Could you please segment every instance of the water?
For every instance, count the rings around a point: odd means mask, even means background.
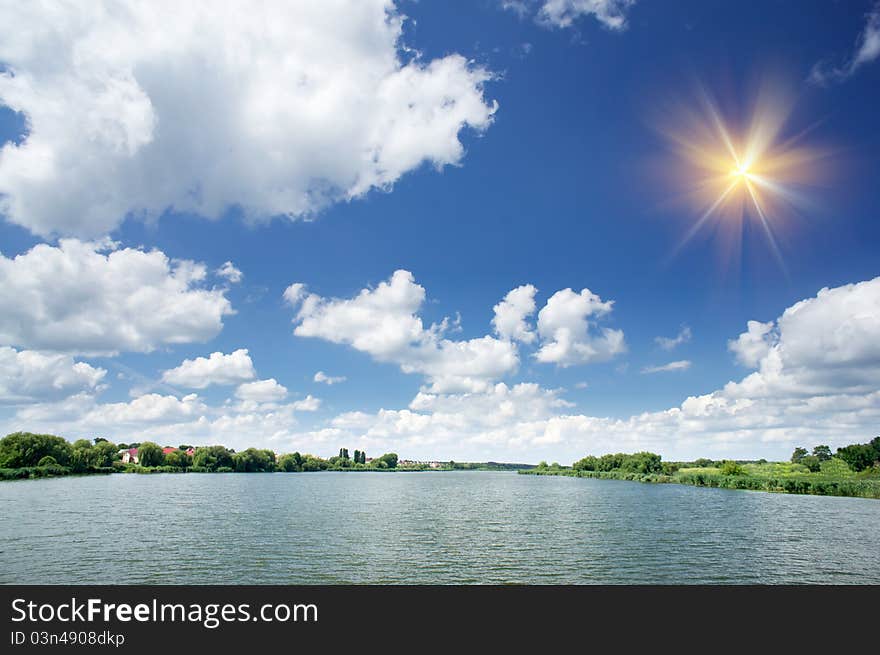
[[[602,480],[530,476],[490,472],[447,472],[439,473],[390,473],[111,475],[0,483],[0,583],[300,584],[315,583],[880,583],[880,500],[799,496]]]

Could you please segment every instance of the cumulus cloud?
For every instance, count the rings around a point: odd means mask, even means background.
[[[415,282],[411,272],[399,270],[374,289],[364,289],[350,299],[326,298],[307,292],[301,283],[293,284],[284,292],[284,298],[296,308],[294,335],[302,337],[320,338],[335,343],[347,345],[370,355],[378,361],[398,364],[403,372],[425,374],[434,391],[471,391],[484,390],[495,380],[516,370],[519,360],[515,344],[488,336],[459,341],[451,340],[443,336],[448,327],[448,321],[425,327],[418,313],[425,299],[425,289]]]
[[[827,60],[818,62],[812,68],[808,80],[820,85],[826,85],[832,82],[840,82],[852,76],[858,69],[880,57],[880,2],[877,2],[866,16],[866,24],[858,38],[854,52],[844,63],[836,65]]]
[[[774,328],[774,322],[761,323],[750,319],[747,323],[747,331],[739,335],[737,339],[728,342],[728,349],[733,352],[737,361],[742,365],[753,368],[767,355],[776,337],[772,332]]]
[[[236,394],[240,402],[211,407],[193,394],[182,397],[148,394],[127,403],[97,403],[93,394],[82,392],[60,401],[49,401],[22,407],[1,425],[9,432],[18,429],[48,430],[74,437],[101,434],[121,440],[160,439],[166,433],[172,442],[225,443],[237,448],[253,445],[329,455],[343,445],[372,452],[392,450],[412,458],[529,461],[544,459],[570,462],[586,454],[651,449],[669,459],[783,457],[796,445],[827,443],[833,447],[872,438],[880,421],[880,278],[820,291],[788,308],[777,319],[748,328],[763,345],[749,355],[755,369],[742,379],[705,394],[688,397],[674,407],[622,417],[589,415],[576,410],[560,389],[548,389],[534,383],[490,383],[478,390],[440,391],[424,387],[406,407],[347,412],[303,428],[295,414],[319,409],[320,402],[312,397],[285,403],[274,379],[241,385],[248,391]],[[360,301],[345,308],[371,325],[374,317],[364,307],[395,304],[377,297],[381,285],[345,301],[318,298],[312,302],[307,291],[299,294],[301,304],[313,303],[313,316],[326,326],[347,313],[322,315],[318,308],[335,303]],[[404,307],[414,306],[407,298],[415,283],[405,275],[397,288],[382,290]],[[364,342],[386,344],[381,338]]]
[[[523,16],[534,14],[537,21],[551,27],[562,28],[569,27],[582,17],[591,16],[606,28],[613,30],[625,30],[627,13],[631,6],[635,4],[635,0],[501,0],[502,7]]]
[[[252,361],[248,353],[248,349],[239,349],[229,354],[225,354],[221,352],[215,352],[206,357],[198,357],[194,359],[185,359],[178,367],[164,371],[161,378],[163,383],[195,389],[203,389],[211,385],[230,385],[253,379],[256,375]]]
[[[539,362],[554,363],[563,367],[605,361],[627,350],[623,331],[596,326],[596,321],[612,312],[613,301],[602,301],[600,297],[586,288],[577,294],[569,288],[556,292],[539,312],[537,325],[538,333],[541,338],[541,345],[535,356]]]
[[[67,235],[91,238],[111,232],[128,216],[155,219],[170,209],[216,219],[232,207],[254,222],[281,215],[292,219],[310,216],[330,204],[356,198],[373,189],[388,189],[403,175],[425,163],[438,167],[460,164],[465,152],[459,136],[466,127],[481,133],[490,126],[498,104],[486,100],[483,87],[493,74],[455,53],[429,61],[422,58],[402,41],[403,18],[392,0],[342,0],[331,2],[216,3],[207,1],[134,3],[119,0],[111,3],[6,3],[0,29],[0,102],[26,117],[28,132],[23,141],[6,143],[0,151],[0,207],[8,220],[42,236]]]
[[[292,402],[291,406],[294,410],[299,411],[313,412],[318,410],[321,404],[321,400],[309,394],[303,399]]]
[[[347,378],[344,376],[330,376],[326,374],[322,371],[317,371],[314,376],[313,379],[314,382],[332,385],[346,381]]]
[[[0,403],[14,403],[31,402],[70,395],[84,391],[96,390],[106,374],[106,369],[96,368],[84,362],[77,362],[69,355],[28,351],[19,351],[9,347],[0,347]]]
[[[204,288],[203,283],[206,273],[204,265],[188,260],[171,261],[161,250],[144,251],[130,248],[119,249],[113,242],[84,242],[70,239],[60,241],[58,246],[41,244],[11,259],[0,254],[0,344],[36,349],[77,353],[114,354],[122,351],[149,352],[163,345],[208,341],[222,329],[224,316],[234,313],[224,291]]]
[[[531,384],[507,385],[500,383],[480,393],[439,394],[421,391],[406,408],[340,414],[326,426],[292,436],[292,443],[352,443],[372,450],[391,449],[417,457],[504,458],[535,462],[540,457],[569,462],[586,454],[649,449],[663,454],[666,458],[721,457],[783,457],[797,444],[826,443],[837,446],[873,437],[880,419],[880,278],[823,291],[788,308],[775,322],[749,324],[750,338],[764,344],[747,355],[758,370],[713,392],[689,397],[676,407],[620,418],[574,413],[558,391]]]
[[[504,339],[526,343],[532,343],[535,339],[535,334],[530,325],[526,322],[526,318],[534,314],[536,309],[535,296],[537,290],[531,283],[516,288],[510,291],[503,300],[493,307],[494,315],[492,323],[497,335]]]
[[[655,341],[662,350],[670,351],[682,344],[690,341],[692,334],[690,327],[685,325],[680,330],[678,334],[674,337],[663,337],[661,336],[655,337]]]
[[[235,391],[236,397],[244,401],[252,401],[258,403],[267,403],[276,402],[282,400],[287,396],[288,392],[287,388],[277,382],[274,378],[264,380],[260,380],[241,384]]]
[[[203,445],[221,443],[237,449],[254,446],[277,447],[298,434],[297,412],[315,412],[320,406],[320,401],[312,396],[289,404],[245,402],[210,406],[195,394],[179,397],[172,395],[146,394],[127,402],[100,403],[94,394],[80,393],[61,400],[28,405],[19,409],[15,415],[4,421],[0,419],[0,426],[7,432],[24,429],[63,434],[70,439],[100,435],[117,442],[153,440],[163,444],[175,445],[182,442]]]
[[[691,366],[691,361],[687,360],[680,360],[674,361],[662,365],[650,366],[643,367],[641,372],[644,374],[649,374],[661,372],[671,372],[688,370]]]
[[[243,278],[243,273],[239,269],[235,267],[231,261],[226,261],[222,266],[215,271],[215,274],[226,279],[231,283],[236,284],[240,283]]]

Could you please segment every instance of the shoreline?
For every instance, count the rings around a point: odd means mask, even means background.
[[[570,469],[539,469],[519,470],[518,474],[528,475],[573,477],[640,482],[648,484],[678,484],[699,487],[798,495],[813,495],[862,498],[875,500],[880,498],[880,479],[855,479],[833,478],[825,476],[810,479],[807,474],[787,477],[780,476],[726,475],[709,472],[691,472],[680,474],[647,473],[647,474],[617,471],[589,471]]]

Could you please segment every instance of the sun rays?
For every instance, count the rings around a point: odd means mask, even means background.
[[[740,254],[745,234],[756,228],[771,255],[783,271],[786,267],[779,241],[780,233],[793,227],[793,219],[800,215],[808,199],[805,190],[821,177],[823,152],[804,143],[810,129],[789,136],[793,104],[777,85],[765,83],[756,90],[744,120],[737,120],[737,107],[730,107],[725,114],[709,92],[701,89],[693,102],[677,105],[660,124],[661,132],[669,141],[676,160],[664,171],[676,194],[684,201],[694,219],[672,253],[679,253],[699,232],[713,230],[723,251],[730,257]]]

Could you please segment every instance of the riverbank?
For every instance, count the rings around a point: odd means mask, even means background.
[[[278,469],[271,471],[237,471],[233,469],[219,470],[211,470],[201,467],[175,467],[169,466],[147,467],[136,465],[129,465],[91,468],[83,470],[75,470],[69,467],[57,466],[38,466],[14,468],[0,468],[0,481],[62,477],[66,476],[105,475],[117,473],[140,474],[157,474],[168,473],[172,474],[251,473],[301,473],[334,472],[357,473],[409,473],[432,472],[473,471],[517,471],[526,470],[533,465],[496,463],[472,463],[466,462],[448,466],[433,467],[429,466],[400,466],[393,468],[354,468],[348,467],[328,468],[311,471],[287,471]]]
[[[641,473],[622,471],[591,471],[562,467],[555,468],[550,467],[519,471],[519,474],[564,476],[631,481],[660,484],[679,484],[703,487],[759,491],[778,493],[838,496],[880,499],[880,479],[817,473],[798,473],[762,475],[746,472],[738,474],[722,474],[719,468],[712,467],[700,468],[684,468],[671,473]]]

